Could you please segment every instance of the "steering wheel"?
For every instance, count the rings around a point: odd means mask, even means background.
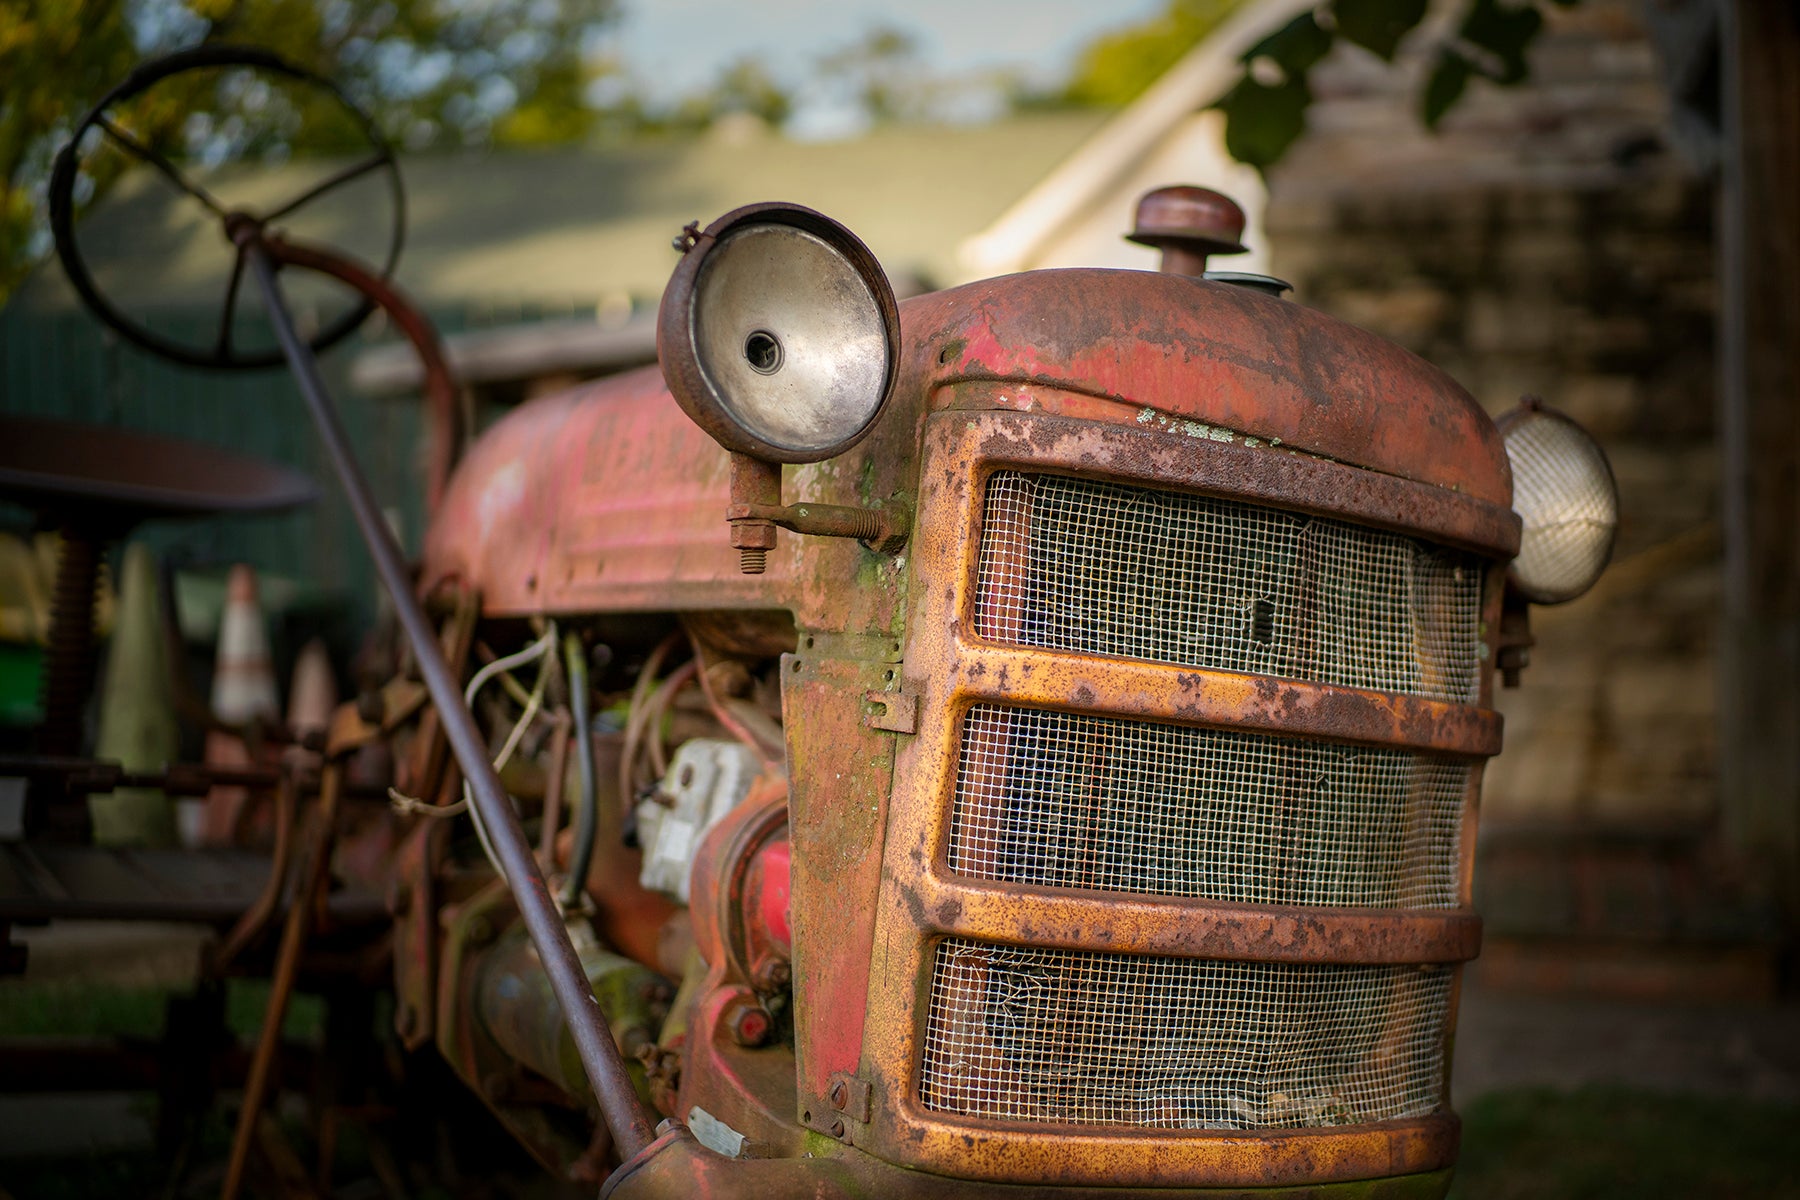
[[[393,149],[369,117],[333,83],[264,49],[209,44],[143,63],[92,107],[56,158],[49,187],[49,213],[58,256],[75,291],[102,322],[130,342],[161,357],[191,366],[234,369],[266,368],[284,362],[280,348],[246,350],[233,344],[233,325],[246,267],[242,233],[247,225],[259,231],[352,182],[378,172],[385,177],[393,208],[393,219],[379,263],[379,279],[391,278],[404,238],[404,195]],[[173,161],[115,117],[114,110],[159,86],[183,74],[234,68],[250,69],[313,89],[367,143],[368,151],[313,185],[263,211],[228,207]],[[110,301],[98,286],[74,234],[75,197],[82,167],[81,147],[95,129],[127,154],[151,167],[217,220],[235,255],[223,296],[216,336],[210,344],[181,341],[154,330]],[[315,354],[351,334],[376,307],[370,297],[360,294],[354,307],[326,322],[309,340]]]

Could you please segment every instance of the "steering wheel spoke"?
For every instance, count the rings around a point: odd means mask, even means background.
[[[291,213],[332,190],[393,162],[392,154],[379,153],[342,169],[262,217],[264,223],[274,221]]]
[[[240,245],[237,249],[227,287],[215,350],[215,354],[222,359],[230,358],[232,347],[232,334],[237,298],[246,263],[245,248]]]
[[[107,134],[134,156],[154,167],[180,190],[197,200],[222,219],[227,215],[224,207],[203,188],[191,181],[163,155],[141,141],[110,118],[101,113],[94,122]]]

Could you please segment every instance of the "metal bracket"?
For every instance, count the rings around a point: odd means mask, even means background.
[[[763,574],[768,550],[774,548],[776,526],[804,535],[849,538],[860,541],[874,553],[897,554],[906,544],[911,525],[911,510],[897,502],[880,509],[814,503],[782,504],[780,465],[735,452],[731,456],[731,492],[727,515],[733,546],[740,550],[740,567],[745,574]]]
[[[913,735],[917,731],[918,699],[917,695],[905,692],[870,691],[865,693],[864,700],[874,706],[874,710],[865,715],[864,724],[873,729]]]
[[[832,1074],[829,1086],[828,1098],[836,1111],[853,1120],[866,1124],[870,1120],[872,1104],[871,1097],[871,1085],[865,1080],[852,1074],[840,1071]]]
[[[1530,650],[1537,642],[1529,629],[1530,604],[1509,586],[1505,595],[1497,642],[1496,666],[1501,674],[1505,688],[1519,687],[1521,671],[1530,664]]]

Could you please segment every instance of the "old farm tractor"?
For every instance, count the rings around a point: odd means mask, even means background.
[[[64,741],[7,769],[32,778],[35,815],[125,783],[201,792],[228,783],[247,817],[229,828],[279,839],[285,876],[236,925],[275,978],[265,1037],[250,1060],[226,1194],[242,1187],[277,1057],[281,1007],[309,944],[361,928],[353,959],[392,992],[392,1039],[440,1058],[545,1167],[618,1196],[1442,1196],[1458,1149],[1447,1079],[1461,968],[1480,947],[1470,882],[1482,764],[1502,746],[1490,691],[1525,665],[1528,607],[1579,595],[1606,565],[1617,509],[1605,458],[1578,426],[1530,401],[1496,424],[1454,380],[1401,348],[1283,297],[1278,280],[1207,271],[1208,256],[1239,250],[1243,213],[1216,192],[1168,187],[1145,197],[1132,238],[1161,252],[1161,270],[1042,269],[897,301],[873,254],[829,217],[791,204],[757,204],[683,231],[657,326],[660,364],[527,402],[468,440],[436,338],[376,267],[282,235],[283,210],[214,212],[234,264],[230,289],[260,297],[311,409],[407,640],[397,664],[298,752],[233,774],[196,766],[132,776]],[[387,530],[313,356],[377,306],[419,349],[431,417],[430,522],[419,561],[407,563]],[[198,365],[256,365],[230,341],[177,346],[113,308],[71,233],[84,145],[133,139],[119,106],[208,69],[301,74],[261,52],[207,50],[152,64],[105,98],[59,163],[53,191],[64,264],[95,312],[140,345]],[[342,321],[302,332],[283,294],[308,274],[346,283],[362,300]],[[374,921],[333,918],[331,881],[355,874],[381,901]],[[137,152],[205,202],[179,162],[139,143]],[[364,120],[377,151],[340,177],[392,170],[392,156]]]

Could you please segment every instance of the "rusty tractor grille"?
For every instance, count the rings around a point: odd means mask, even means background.
[[[1445,908],[1458,904],[1461,818],[1471,769],[1466,763],[1402,751],[982,704],[965,717],[947,864],[956,873],[979,878],[1058,887],[1168,895],[1260,904]]]
[[[1018,1121],[1172,1129],[1282,1129],[1352,1124],[1428,1114],[1443,1103],[1443,1048],[1452,970],[1445,968],[1205,961],[1007,947],[951,938],[939,946],[932,983],[920,1094],[925,1108],[966,1116]]]
[[[976,632],[995,641],[1398,692],[1452,702],[1473,702],[1478,696],[1482,567],[1477,557],[1371,528],[1232,501],[1057,476],[997,472],[988,482],[975,615]]]

